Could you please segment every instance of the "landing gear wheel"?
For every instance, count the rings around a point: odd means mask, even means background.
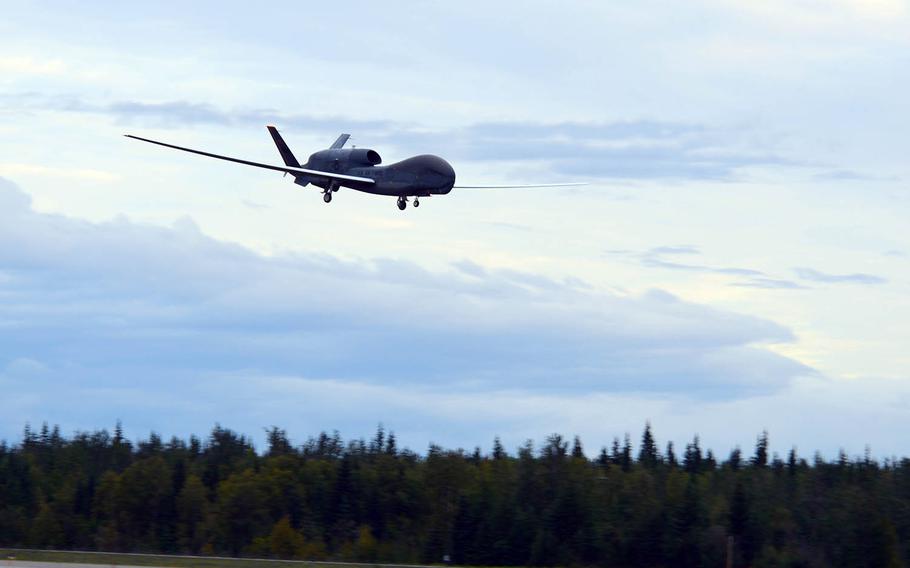
[[[323,195],[323,199],[325,203],[330,203],[332,200],[332,193],[330,192],[325,192]]]
[[[405,210],[407,206],[407,199],[402,196],[398,198],[397,205],[400,211],[401,210]]]
[[[419,207],[419,200],[416,196],[413,202],[413,206],[416,207],[414,208]]]

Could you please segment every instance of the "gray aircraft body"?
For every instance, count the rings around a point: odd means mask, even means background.
[[[419,198],[447,194],[454,188],[495,188],[550,187],[580,185],[584,183],[569,183],[506,185],[455,185],[456,177],[453,167],[445,160],[437,156],[428,154],[415,156],[386,166],[381,166],[382,160],[376,150],[360,148],[344,148],[350,134],[341,134],[329,148],[311,154],[305,164],[300,164],[274,126],[267,126],[285,166],[265,164],[188,148],[127,134],[129,138],[218,159],[282,172],[293,175],[295,183],[304,186],[311,184],[322,189],[324,202],[330,203],[335,192],[344,187],[371,194],[397,197],[397,205],[400,210],[406,209],[409,197],[413,197],[413,207],[419,207]]]

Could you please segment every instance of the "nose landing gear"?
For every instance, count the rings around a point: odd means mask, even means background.
[[[325,203],[330,203],[332,200],[332,191],[328,191],[323,194],[323,199]]]
[[[419,198],[417,197],[416,196],[413,202],[413,206],[416,207],[414,208],[419,207]]]

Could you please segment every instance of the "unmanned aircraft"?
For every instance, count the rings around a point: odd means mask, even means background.
[[[233,162],[282,172],[293,175],[295,183],[304,187],[311,184],[322,189],[324,203],[330,203],[335,192],[344,187],[371,194],[397,197],[397,205],[400,210],[406,209],[409,197],[413,197],[413,207],[419,207],[419,197],[448,194],[453,189],[552,187],[585,185],[585,183],[561,183],[506,185],[455,185],[456,176],[453,167],[445,160],[437,156],[428,154],[415,156],[386,166],[380,166],[382,159],[375,150],[362,148],[344,148],[350,134],[341,134],[329,148],[311,154],[307,162],[301,165],[288,147],[275,126],[268,125],[268,129],[285,164],[281,166],[260,163],[211,153],[126,134],[127,137],[166,147]]]

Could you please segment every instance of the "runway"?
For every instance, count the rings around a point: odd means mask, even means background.
[[[120,564],[88,563],[73,563],[51,562],[26,561],[22,560],[8,560],[5,556],[0,563],[5,568],[97,568],[100,566],[117,566],[117,568],[169,568],[164,566],[159,567],[141,566],[133,566]]]
[[[216,563],[227,568],[252,568],[263,568],[270,565],[310,567],[329,568],[335,567],[354,568],[441,568],[437,565],[402,564],[388,563],[365,563],[333,561],[265,559],[235,558],[227,557],[183,556],[153,555],[129,553],[80,552],[94,555],[99,561],[94,563],[78,562],[52,562],[8,559],[7,554],[16,553],[6,548],[0,558],[0,568],[94,568],[105,567],[128,568],[187,568],[187,560],[199,560],[203,562],[195,564],[210,568]],[[162,565],[135,565],[115,562],[121,560],[124,556],[157,557],[162,560]],[[97,556],[110,555],[113,562],[104,562]],[[29,551],[32,552],[53,553],[55,552],[68,553],[64,551]],[[169,566],[166,562],[169,557],[177,561]]]

